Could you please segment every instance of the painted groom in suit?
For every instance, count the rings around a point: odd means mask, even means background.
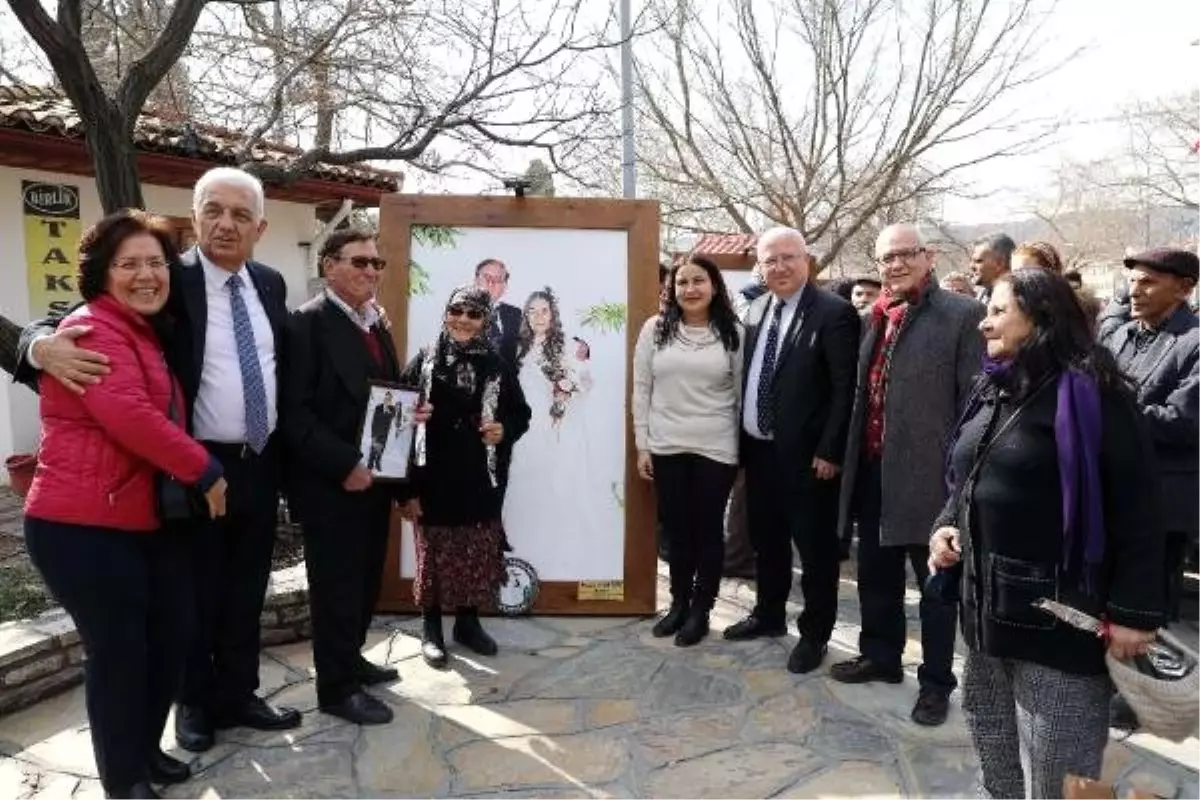
[[[506,362],[516,368],[518,343],[522,320],[522,309],[501,301],[508,288],[509,273],[505,264],[501,260],[488,258],[475,266],[475,285],[489,293],[493,300],[493,311],[489,329],[492,344]]]
[[[750,539],[755,551],[756,604],[750,615],[725,630],[728,641],[781,636],[786,633],[786,605],[792,585],[793,543],[801,556],[804,608],[797,622],[800,638],[786,664],[794,674],[814,671],[824,659],[837,614],[839,568],[838,505],[839,477],[855,388],[855,370],[860,329],[859,316],[847,301],[815,285],[804,237],[792,228],[773,228],[757,241],[757,260],[768,291],[752,302],[746,316],[741,454],[745,475]]]

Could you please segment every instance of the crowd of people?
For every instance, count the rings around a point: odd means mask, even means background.
[[[917,725],[941,725],[958,682],[951,666],[959,624],[969,653],[963,673],[963,708],[981,760],[981,788],[992,797],[1061,797],[1065,774],[1098,777],[1111,715],[1123,710],[1106,673],[1105,652],[1126,659],[1145,652],[1161,624],[1179,618],[1184,559],[1195,548],[1198,525],[1198,322],[1189,301],[1199,277],[1196,253],[1161,247],[1125,258],[1128,291],[1103,310],[1052,245],[995,235],[976,243],[971,272],[934,276],[935,251],[914,224],[896,224],[878,233],[875,272],[820,288],[815,279],[815,259],[798,231],[777,227],[758,237],[755,279],[734,297],[735,323],[720,270],[699,254],[661,268],[660,314],[642,329],[635,354],[633,408],[640,474],[656,483],[663,554],[669,562],[672,602],[652,631],[689,647],[706,635],[716,573],[755,578],[756,602],[751,613],[722,632],[727,641],[783,636],[794,546],[801,559],[799,637],[785,664],[794,673],[810,673],[823,663],[836,616],[839,566],[857,534],[856,584],[861,614],[858,656],[829,666],[829,678],[843,683],[902,683],[909,566],[919,595],[921,662],[912,719]],[[1106,640],[1086,635],[1034,606],[1046,598],[1107,620]]]
[[[828,668],[836,681],[901,683],[908,567],[920,592],[922,660],[912,720],[941,725],[958,682],[951,666],[958,620],[970,652],[963,678],[963,706],[981,758],[983,787],[994,796],[1056,796],[1064,774],[1098,775],[1112,688],[1104,674],[1104,649],[1123,657],[1142,652],[1165,617],[1178,612],[1181,563],[1197,532],[1197,319],[1186,302],[1198,279],[1196,254],[1161,248],[1127,259],[1129,298],[1097,312],[1070,282],[1053,247],[992,236],[976,249],[973,295],[934,279],[935,252],[914,225],[899,224],[878,233],[875,275],[850,280],[842,295],[818,286],[814,260],[800,231],[775,227],[757,238],[757,281],[731,294],[714,262],[693,254],[664,271],[659,314],[642,324],[634,353],[631,409],[640,477],[654,482],[670,570],[671,604],[651,630],[685,648],[706,638],[722,575],[739,548],[737,571],[756,578],[756,606],[722,635],[733,642],[786,635],[794,550],[799,554],[803,607],[786,669],[807,674],[823,665],[837,616],[840,564],[857,534],[857,589],[863,617],[858,656]],[[273,706],[258,695],[259,622],[271,563],[279,496],[286,494],[304,531],[319,709],[358,724],[386,724],[393,711],[365,688],[397,679],[396,670],[362,655],[379,588],[392,508],[417,522],[415,595],[423,616],[421,657],[433,669],[448,665],[441,614],[454,612],[453,642],[485,657],[498,651],[479,618],[505,579],[503,510],[513,446],[529,431],[531,411],[519,375],[525,356],[547,349],[533,317],[554,315],[553,295],[511,311],[497,301],[507,268],[489,259],[446,302],[440,331],[404,365],[375,296],[386,264],[372,232],[346,227],[327,236],[319,251],[324,291],[289,313],[282,275],[252,257],[265,225],[263,185],[242,170],[218,167],[193,187],[196,246],[179,256],[162,218],[123,209],[88,228],[80,244],[81,303],[63,317],[36,321],[22,333],[15,377],[41,392],[42,439],[24,523],[31,559],[78,627],[86,655],[86,703],[99,776],[109,797],[156,797],[156,785],[187,781],[191,768],[159,748],[173,702],[176,740],[185,751],[204,752],[230,727],[284,730],[301,724],[298,710]],[[380,482],[360,446],[372,382],[419,386],[410,482]],[[1107,644],[1081,636],[1031,607],[1041,596],[1063,600],[1109,620]]]

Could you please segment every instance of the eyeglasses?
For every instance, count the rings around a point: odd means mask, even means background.
[[[336,261],[348,261],[354,267],[361,270],[371,266],[377,271],[383,271],[387,265],[387,261],[381,258],[375,257],[356,256],[348,258],[344,256],[337,256],[332,259]]]
[[[129,272],[133,272],[139,270],[143,265],[154,271],[162,271],[167,269],[167,261],[161,258],[141,259],[125,259],[113,263],[112,268]]]
[[[483,319],[484,315],[481,310],[470,308],[466,308],[459,306],[452,306],[447,311],[448,316],[457,317],[466,316],[468,319],[476,321]]]
[[[760,266],[766,269],[771,269],[784,268],[788,266],[795,260],[801,257],[797,254],[785,254],[778,256],[773,256],[767,259],[758,262]]]
[[[915,248],[906,248],[888,252],[876,259],[879,264],[886,265],[899,261],[906,262],[927,251],[925,247],[917,247]]]

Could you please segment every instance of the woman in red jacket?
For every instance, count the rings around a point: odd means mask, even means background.
[[[86,652],[86,700],[99,777],[108,797],[157,797],[149,782],[172,783],[188,779],[188,766],[160,752],[159,741],[181,670],[186,641],[190,574],[182,526],[162,526],[157,510],[157,479],[162,472],[203,492],[212,516],[224,514],[225,486],[221,466],[173,420],[187,419],[180,388],[168,369],[156,331],[170,288],[171,237],[162,220],[139,210],[122,210],[103,219],[82,236],[79,258],[79,290],[85,302],[62,321],[60,326],[87,326],[86,346],[107,356],[111,373],[78,395],[51,378],[40,382],[42,431],[38,465],[25,506],[25,535],[29,555],[55,596],[73,617]]]

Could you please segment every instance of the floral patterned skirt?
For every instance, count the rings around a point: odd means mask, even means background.
[[[491,522],[457,526],[416,526],[415,547],[417,564],[413,587],[415,603],[421,608],[440,607],[450,609],[467,606],[493,606],[499,587],[506,579],[502,550],[504,535],[499,519]]]

